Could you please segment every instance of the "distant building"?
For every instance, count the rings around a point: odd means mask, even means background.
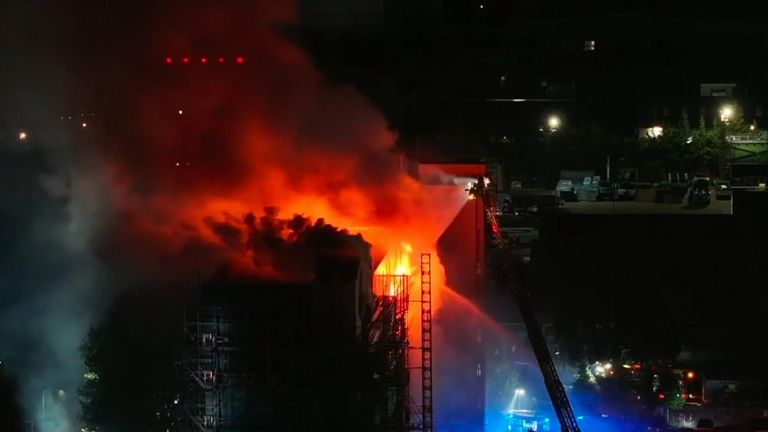
[[[737,187],[760,187],[761,183],[765,187],[768,177],[768,131],[760,131],[752,133],[733,134],[726,137],[731,150],[731,157],[730,161],[732,186]]]

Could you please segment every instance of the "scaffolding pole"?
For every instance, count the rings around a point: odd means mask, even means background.
[[[421,268],[421,305],[422,357],[422,432],[433,432],[433,392],[432,369],[432,308],[431,296],[432,292],[431,273],[431,253],[422,253],[420,258]]]
[[[382,392],[379,407],[380,411],[378,423],[381,431],[392,432],[401,432],[407,429],[410,417],[409,408],[408,335],[407,323],[409,300],[409,275],[387,274],[376,274],[374,278],[374,292],[381,293],[378,297],[379,309],[375,314],[377,318],[374,325],[378,333],[376,347],[383,359],[381,378],[382,386]]]

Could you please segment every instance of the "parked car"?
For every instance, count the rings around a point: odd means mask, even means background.
[[[577,187],[576,193],[578,201],[597,201],[597,197],[599,193],[600,176],[586,176],[582,181],[581,187]]]
[[[608,200],[614,200],[616,196],[616,190],[612,185],[605,181],[601,181],[598,187],[598,191],[596,199],[597,201]]]
[[[693,179],[691,186],[689,189],[687,201],[689,205],[701,205],[706,206],[710,204],[711,200],[711,183],[709,178],[703,177],[698,177]]]
[[[716,200],[730,200],[732,195],[731,184],[728,180],[713,180],[713,187],[715,194]]]
[[[556,193],[559,198],[565,201],[577,201],[576,190],[574,184],[572,180],[559,180],[556,187]]]
[[[620,182],[615,194],[616,198],[620,200],[634,200],[636,196],[637,192],[637,187],[635,183],[625,182]]]

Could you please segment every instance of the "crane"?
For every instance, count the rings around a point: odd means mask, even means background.
[[[511,275],[512,294],[517,304],[526,328],[531,345],[544,379],[545,385],[561,427],[562,432],[580,432],[576,418],[557,372],[533,308],[530,292],[524,282],[520,279],[519,260],[514,254],[502,232],[497,217],[497,210],[495,189],[487,177],[480,176],[474,184],[468,190],[471,197],[481,200],[484,208],[485,216],[489,224],[493,239],[503,255],[502,264],[505,274]]]

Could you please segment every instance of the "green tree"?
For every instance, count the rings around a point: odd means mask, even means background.
[[[640,151],[643,168],[647,171],[656,172],[661,175],[668,172],[679,172],[700,173],[710,175],[723,175],[721,166],[728,156],[729,150],[726,136],[733,133],[740,133],[750,130],[740,117],[735,117],[728,122],[717,122],[709,129],[702,118],[697,128],[691,129],[685,121],[679,126],[665,128],[663,134],[657,137],[646,136],[639,138],[637,145]]]
[[[173,352],[174,330],[179,328],[181,320],[168,297],[146,293],[126,292],[118,297],[102,321],[89,331],[81,347],[81,351],[86,370],[80,392],[83,421],[88,430],[131,431],[139,430],[152,431],[165,431],[173,420],[172,412],[175,386],[173,364]]]

